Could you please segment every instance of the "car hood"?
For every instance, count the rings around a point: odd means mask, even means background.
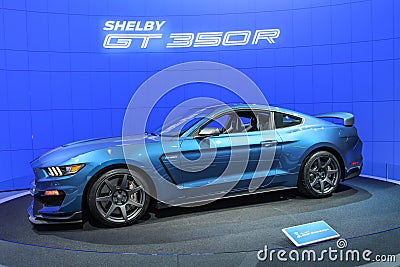
[[[54,166],[61,163],[72,159],[80,155],[90,152],[103,149],[112,148],[118,148],[119,146],[122,151],[122,144],[127,145],[137,145],[147,143],[159,142],[160,138],[157,136],[149,136],[144,134],[142,135],[137,135],[126,138],[122,142],[122,137],[118,137],[95,139],[91,139],[79,141],[63,145],[45,153],[31,162],[31,166],[34,168],[48,166]]]

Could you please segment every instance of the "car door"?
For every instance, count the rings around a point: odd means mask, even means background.
[[[278,186],[293,187],[297,185],[298,173],[302,163],[300,158],[309,147],[308,141],[311,138],[304,138],[308,132],[301,128],[302,121],[304,120],[300,117],[293,115],[275,111],[274,114],[274,120],[277,134],[282,141],[281,145],[281,155],[279,161],[279,165],[276,166],[276,177],[273,182],[273,186]]]
[[[216,140],[210,137],[204,137],[200,138],[197,134],[200,129],[198,129],[195,133],[182,139],[180,145],[180,176],[177,182],[187,188],[203,186],[207,185],[213,182],[215,177],[219,177],[225,171],[225,165],[230,157],[231,147],[225,144],[227,142],[223,138]],[[211,120],[202,125],[201,128],[204,128],[205,126],[223,128],[229,118],[229,114],[223,114]]]
[[[241,182],[243,188],[248,188],[249,190],[253,190],[266,187],[273,183],[276,173],[276,171],[280,164],[281,148],[282,140],[278,134],[276,134],[275,127],[273,127],[273,119],[270,111],[260,110],[253,110],[255,122],[247,128],[247,134],[250,141],[250,153],[249,164],[244,177],[242,177]]]
[[[232,190],[243,190],[248,188],[251,184],[259,186],[266,186],[272,181],[275,171],[270,168],[273,163],[275,150],[279,142],[276,137],[270,129],[258,129],[255,120],[256,115],[252,110],[241,109],[234,112],[219,115],[199,127],[197,134],[204,128],[216,127],[220,127],[220,133],[216,136],[209,136],[201,137],[194,135],[188,137],[182,140],[181,145],[181,170],[180,183],[183,183],[185,188],[193,188],[202,186],[215,185],[216,189],[221,190],[220,184],[230,184]],[[258,179],[255,183],[253,179]]]

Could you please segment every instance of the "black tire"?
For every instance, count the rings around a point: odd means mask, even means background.
[[[88,190],[87,202],[91,218],[102,225],[112,227],[126,226],[134,223],[142,217],[146,212],[148,208],[150,200],[150,196],[145,192],[149,192],[149,188],[148,184],[141,174],[133,170],[129,170],[124,168],[119,168],[108,171],[97,178],[90,186]]]
[[[339,184],[340,180],[342,176],[342,171],[341,166],[337,158],[331,153],[327,151],[318,151],[308,156],[305,160],[302,168],[299,174],[298,183],[298,190],[304,195],[308,197],[315,198],[321,198],[330,196],[337,188]]]

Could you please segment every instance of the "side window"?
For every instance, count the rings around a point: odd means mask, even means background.
[[[259,111],[243,110],[239,110],[239,111],[226,114],[211,121],[201,127],[199,131],[203,129],[203,128],[214,127],[219,129],[221,134],[228,134],[249,132],[262,131],[271,129],[271,113],[268,111]]]
[[[206,124],[201,127],[198,131],[200,131],[205,128],[211,127],[218,128],[221,134],[224,130],[224,126],[227,124],[227,120],[228,122],[230,116],[227,114],[226,114],[210,121]]]
[[[258,112],[256,115],[257,128],[259,132],[260,131],[270,130],[272,129],[271,124],[271,119],[270,112]]]
[[[203,126],[202,126],[200,130],[204,128],[213,127],[217,128],[219,129],[221,134],[228,134],[245,132],[246,131],[246,127],[250,125],[251,123],[251,118],[252,117],[248,116],[248,112],[244,113],[246,112],[238,111],[240,112],[232,112],[212,120]]]
[[[245,110],[241,110],[231,114],[229,119],[225,125],[222,133],[230,133],[251,132],[269,130],[272,128],[270,122],[271,120],[269,111],[261,111]]]
[[[201,128],[201,129],[210,127],[214,127],[219,129],[221,133],[223,130],[223,129],[229,118],[229,114],[228,116],[227,114],[212,120],[202,127]]]
[[[249,111],[248,114],[250,119],[248,124],[246,126],[246,132],[250,132],[261,131],[269,130],[271,129],[270,118],[270,112],[266,111],[257,111],[253,112]]]
[[[230,113],[230,117],[224,127],[223,133],[227,134],[247,132],[249,128],[253,127],[252,126],[252,122],[254,115],[252,112],[244,110],[238,110],[238,111]]]
[[[301,123],[302,119],[291,115],[286,114],[277,112],[275,112],[274,115],[274,117],[276,129],[288,127],[297,125]]]
[[[244,115],[240,116],[239,117],[243,126],[246,127],[250,125],[251,123],[251,117],[249,116],[242,116]]]

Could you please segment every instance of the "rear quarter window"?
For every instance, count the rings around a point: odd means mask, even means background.
[[[276,129],[282,128],[289,127],[301,124],[302,120],[301,118],[287,114],[276,112],[274,112],[274,117],[275,125]]]

